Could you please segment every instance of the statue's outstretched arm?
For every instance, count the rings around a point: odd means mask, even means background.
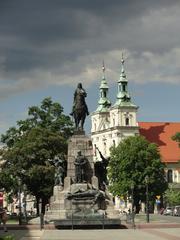
[[[95,148],[97,149],[102,160],[102,161],[106,161],[106,159],[102,154],[100,150],[99,151],[98,147]]]

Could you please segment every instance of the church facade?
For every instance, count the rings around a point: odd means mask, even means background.
[[[108,98],[108,86],[105,77],[105,69],[103,65],[103,75],[101,83],[99,88],[100,92],[100,96],[97,109],[91,115],[92,128],[91,129],[91,136],[94,149],[94,161],[98,161],[99,157],[96,150],[97,148],[101,151],[103,155],[107,157],[110,153],[109,148],[114,145],[117,146],[123,138],[137,134],[139,134],[138,126],[137,117],[136,118],[138,108],[131,100],[130,95],[128,91],[128,83],[125,72],[124,67],[124,60],[122,57],[122,67],[120,77],[118,83],[118,88],[116,102],[112,105]]]
[[[91,135],[94,152],[94,161],[100,161],[101,159],[98,150],[102,153],[104,157],[108,158],[110,155],[110,149],[112,146],[116,146],[125,138],[129,136],[139,135],[143,135],[147,140],[158,145],[161,156],[161,160],[166,164],[166,171],[167,181],[175,188],[180,189],[180,150],[177,142],[173,141],[171,138],[176,132],[180,132],[180,122],[176,123],[167,123],[163,122],[159,123],[155,122],[138,122],[137,118],[138,108],[132,101],[128,89],[128,81],[125,72],[123,55],[121,62],[122,66],[121,70],[120,77],[117,83],[117,95],[115,103],[111,103],[108,97],[108,85],[105,76],[105,68],[103,63],[103,76],[100,84],[99,91],[100,94],[97,108],[91,115]]]

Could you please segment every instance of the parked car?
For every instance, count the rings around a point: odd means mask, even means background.
[[[173,215],[176,216],[180,216],[180,205],[174,207]]]
[[[164,211],[163,210],[163,215],[173,215],[173,207],[166,207]]]

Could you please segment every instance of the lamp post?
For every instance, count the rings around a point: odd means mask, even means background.
[[[131,187],[131,196],[132,200],[131,198],[132,202],[131,213],[132,218],[132,222],[133,228],[135,227],[134,218],[134,213],[135,215],[134,210],[134,185],[132,182]]]
[[[149,181],[149,177],[147,176],[145,177],[146,189],[146,222],[149,223],[149,185],[148,187]]]
[[[132,182],[131,187],[131,199],[132,197],[131,201],[132,203],[131,212],[135,211],[134,210],[134,184]]]
[[[18,188],[19,186],[18,193],[19,207],[19,214],[18,218],[19,222],[19,225],[22,225],[22,217],[21,219],[22,215],[21,202],[21,181],[19,177],[18,179]]]
[[[27,207],[26,196],[26,185],[23,185],[23,194],[24,192],[23,202],[24,212],[25,222],[27,225],[27,212],[26,205]]]

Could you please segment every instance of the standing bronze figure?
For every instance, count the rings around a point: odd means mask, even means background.
[[[99,149],[96,146],[96,148],[98,151],[101,158],[101,161],[95,162],[95,176],[98,178],[99,182],[99,188],[104,191],[105,191],[106,187],[108,184],[107,174],[107,170],[108,164],[110,159],[109,158],[105,158]]]
[[[87,165],[87,160],[81,153],[81,151],[78,151],[78,154],[76,158],[74,163],[75,167],[75,182],[78,183],[82,183],[82,182],[86,181],[85,171],[86,163]]]
[[[75,122],[75,126],[77,130],[83,130],[84,122],[87,115],[89,115],[88,108],[85,101],[85,98],[87,95],[86,91],[83,88],[81,83],[78,83],[77,88],[75,91],[74,96],[74,100],[72,110],[73,111],[69,114],[73,116]],[[79,125],[80,123],[80,127]]]

